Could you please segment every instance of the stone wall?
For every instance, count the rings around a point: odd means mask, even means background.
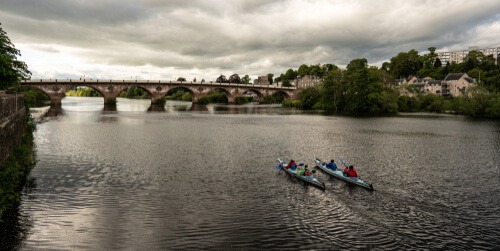
[[[25,120],[27,115],[24,104],[24,97],[20,94],[5,94],[5,92],[0,92],[0,165],[2,165],[15,147],[21,143],[25,128]]]

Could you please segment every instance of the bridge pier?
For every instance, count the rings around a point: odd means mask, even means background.
[[[116,105],[117,102],[116,97],[104,97],[104,104],[107,105]]]
[[[165,96],[164,95],[163,93],[153,93],[151,96],[151,103],[152,105],[156,104],[159,105],[164,104],[164,100],[161,99]]]
[[[64,93],[60,94],[57,94],[53,93],[48,95],[50,99],[51,106],[57,107],[61,107],[61,104],[62,100],[64,97],[65,96]]]

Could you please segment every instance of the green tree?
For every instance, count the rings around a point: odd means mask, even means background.
[[[179,81],[183,82],[186,81],[186,78],[182,77],[180,77],[176,80]]]
[[[297,73],[297,75],[301,77],[305,77],[303,76],[309,75],[310,69],[309,71],[309,66],[305,65],[307,64],[303,64],[298,68]]]
[[[322,78],[324,74],[322,68],[321,70],[321,66],[319,64],[317,65],[311,65],[309,68],[309,75]]]
[[[334,70],[340,69],[335,65],[333,64],[323,64],[321,67],[322,73],[323,71],[323,76],[325,76],[330,72]]]
[[[274,74],[270,73],[269,73],[267,75],[269,83],[271,86],[273,84],[273,80]]]
[[[343,94],[347,88],[347,80],[346,71],[338,68],[327,73],[322,83],[322,100],[323,106],[326,111],[340,111],[344,109],[345,105],[345,100]]]
[[[437,57],[434,63],[434,68],[438,68],[442,66],[442,63],[440,59],[438,58]]]
[[[289,69],[285,74],[285,79],[289,80],[293,80],[297,78],[297,72],[292,69]]]
[[[21,79],[30,79],[31,73],[28,69],[27,65],[22,61],[18,60],[17,57],[21,55],[19,50],[17,50],[10,40],[5,31],[0,27],[0,90],[6,89],[10,87],[19,85]]]
[[[245,75],[241,80],[242,83],[245,84],[250,84],[251,79],[250,79],[249,75]]]
[[[411,50],[407,52],[401,52],[390,60],[390,64],[389,68],[394,77],[399,78],[405,78],[411,75],[416,75],[418,71],[422,68],[420,58],[416,50]]]
[[[319,102],[321,98],[321,94],[319,89],[315,87],[309,87],[305,89],[300,93],[301,108],[306,109],[311,109]]]
[[[368,66],[368,62],[366,58],[357,58],[359,59],[354,59],[350,61],[346,68],[347,68],[348,73],[353,73],[358,70],[367,68]]]

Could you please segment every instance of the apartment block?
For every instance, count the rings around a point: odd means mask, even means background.
[[[500,47],[486,48],[482,49],[476,46],[470,46],[469,49],[457,51],[435,52],[443,65],[446,65],[447,62],[451,63],[455,62],[456,63],[462,63],[464,59],[468,54],[469,52],[474,50],[479,51],[486,55],[492,55],[495,60],[495,63],[498,64],[498,59],[500,56]]]

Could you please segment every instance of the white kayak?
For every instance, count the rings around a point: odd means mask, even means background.
[[[297,172],[300,169],[293,170],[290,168],[285,168],[289,165],[286,163],[278,158],[278,161],[281,168],[280,169],[284,170],[293,177],[295,177],[307,183],[317,187],[323,190],[325,190],[325,184],[319,180],[315,177],[311,175],[312,176],[306,176],[302,175]]]
[[[342,171],[337,169],[335,171],[327,167],[326,168],[326,163],[317,158],[315,158],[315,162],[317,167],[331,176],[349,183],[363,187],[370,190],[374,190],[372,184],[369,183],[359,178],[354,177],[350,177],[344,176],[343,172]]]

